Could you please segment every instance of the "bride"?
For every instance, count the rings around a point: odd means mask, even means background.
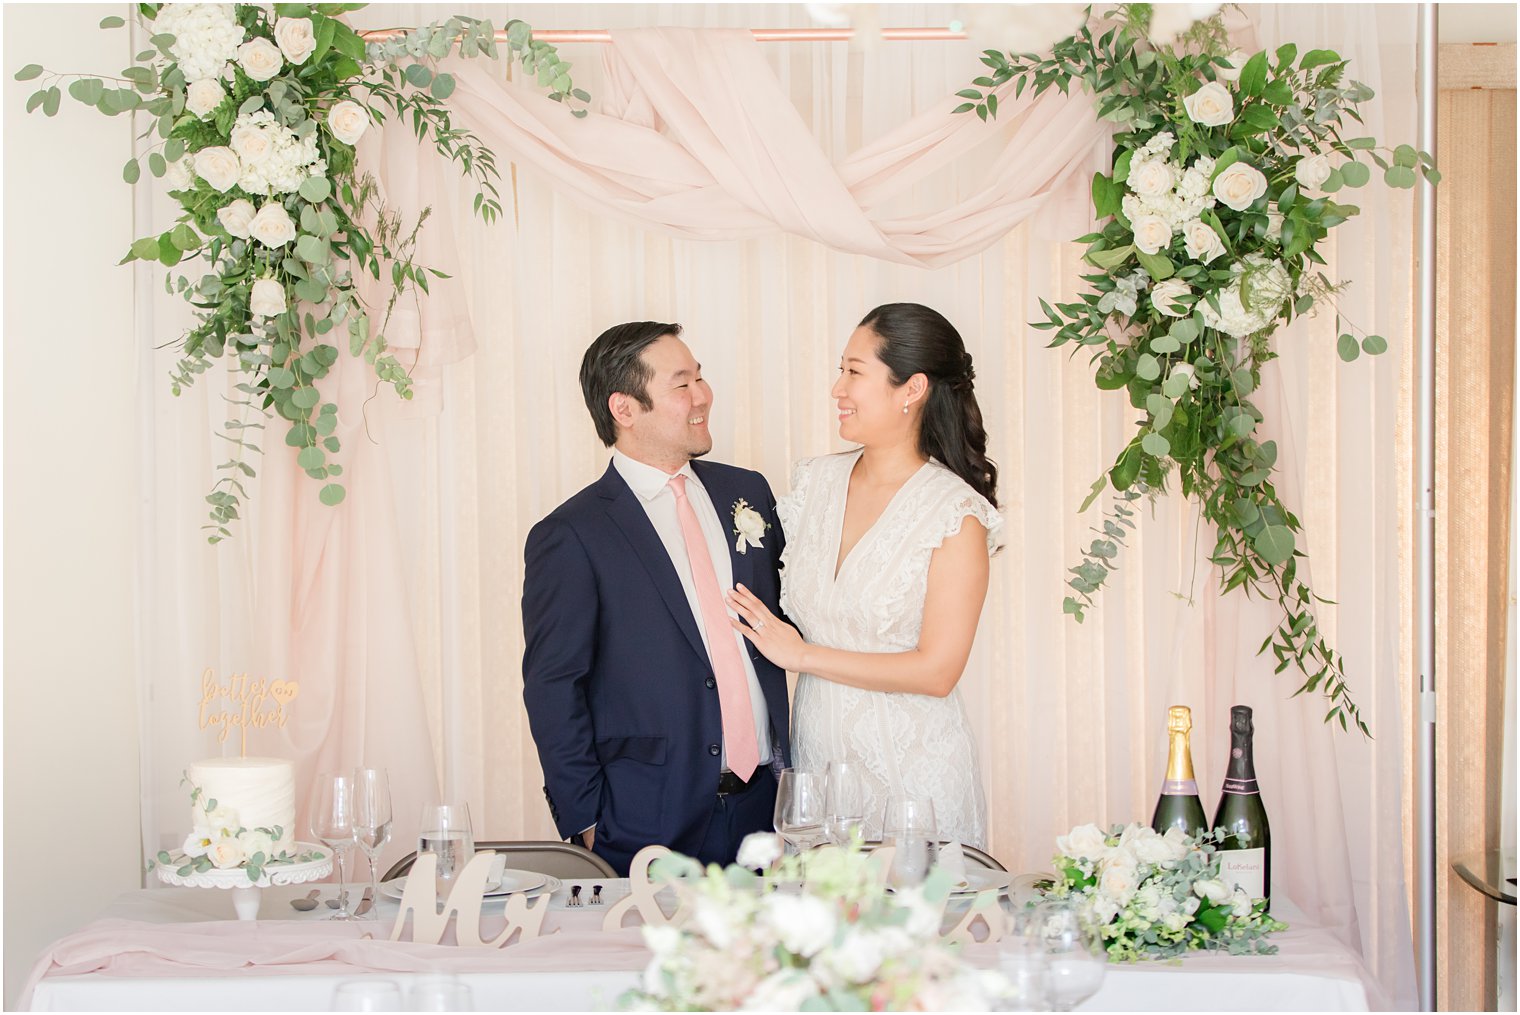
[[[986,456],[986,436],[974,391],[972,362],[957,331],[942,315],[923,305],[898,302],[873,309],[852,334],[843,352],[840,377],[830,392],[838,404],[840,437],[862,446],[853,452],[801,460],[794,469],[791,492],[777,506],[786,537],[780,606],[797,629],[776,618],[741,584],[730,596],[740,630],[772,663],[799,673],[791,725],[796,767],[821,772],[831,760],[857,762],[867,785],[866,834],[878,838],[885,803],[898,795],[932,799],[940,838],[986,847],[986,809],[973,736],[956,686],[967,663],[989,582],[989,557],[997,550],[1002,522],[996,507],[996,467]]]

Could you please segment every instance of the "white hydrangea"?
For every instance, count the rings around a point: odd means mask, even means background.
[[[1217,313],[1206,301],[1200,301],[1197,306],[1203,313],[1205,324],[1234,337],[1244,337],[1262,330],[1275,321],[1284,303],[1292,294],[1291,278],[1282,262],[1257,255],[1248,255],[1245,262],[1235,265],[1236,277],[1218,295],[1220,309]],[[1242,301],[1242,279],[1249,272],[1250,307]]]
[[[261,109],[238,116],[232,131],[233,136],[240,139],[245,146],[254,145],[268,153],[255,162],[244,164],[237,184],[246,193],[262,195],[295,192],[307,177],[325,175],[326,165],[319,155],[315,133],[310,134],[303,140],[297,138],[293,131],[277,123],[271,111]]]
[[[244,28],[236,21],[233,4],[165,4],[153,21],[154,33],[172,35],[175,39],[170,51],[188,83],[218,78],[245,38]]]
[[[1124,215],[1131,223],[1151,215],[1162,219],[1177,233],[1188,221],[1198,218],[1202,211],[1215,206],[1217,200],[1210,190],[1210,178],[1216,165],[1212,157],[1199,157],[1185,169],[1167,159],[1175,137],[1169,132],[1161,132],[1132,155],[1129,190],[1120,201]],[[1163,189],[1158,185],[1164,181],[1169,184]]]

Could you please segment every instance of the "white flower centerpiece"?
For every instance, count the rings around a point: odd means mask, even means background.
[[[1222,830],[1191,837],[1173,828],[1163,835],[1145,825],[1134,823],[1127,826],[1114,825],[1106,834],[1093,824],[1079,826],[1057,840],[1057,853],[1053,859],[1058,874],[1049,894],[1077,899],[1085,905],[1101,931],[1110,961],[1171,958],[1199,949],[1225,950],[1232,954],[1272,954],[1277,950],[1265,937],[1287,926],[1266,913],[1266,900],[1249,898],[1241,889],[1231,890],[1221,879],[1217,847],[1227,833]]]
[[[623,1010],[987,1010],[1008,988],[1001,974],[968,966],[940,936],[944,901],[950,889],[950,875],[935,870],[921,887],[888,893],[878,863],[858,848],[825,847],[785,858],[777,835],[757,832],[745,838],[736,863],[725,869],[678,856],[658,859],[651,872],[660,879],[686,878],[694,897],[692,918],[682,927],[644,927],[644,938],[653,955],[641,988],[623,995]],[[750,868],[769,868],[763,879]]]
[[[227,538],[247,493],[242,480],[253,476],[260,416],[284,419],[285,440],[329,507],[345,499],[335,405],[319,386],[343,351],[363,359],[402,398],[411,398],[409,370],[389,349],[384,334],[390,311],[403,291],[429,292],[429,280],[447,277],[413,260],[416,236],[430,210],[422,209],[413,228],[381,203],[374,180],[358,169],[354,145],[390,117],[459,168],[475,187],[474,210],[488,224],[500,216],[495,155],[470,132],[454,125],[446,103],[456,79],[436,66],[448,54],[498,56],[492,24],[459,16],[379,42],[367,42],[343,17],[364,4],[133,4],[147,48],[116,78],[57,73],[29,63],[14,77],[39,82],[25,109],[56,115],[65,83],[69,96],[110,116],[139,113],[148,127],[122,174],[129,185],[139,182],[143,167],[164,180],[183,212],[170,230],[135,240],[124,259],[157,262],[170,269],[199,261],[182,274],[171,269],[165,283],[195,307],[196,322],[180,340],[182,355],[170,377],[176,395],[223,356],[247,376],[226,426],[233,450],[210,494],[209,541]],[[532,39],[529,25],[512,20],[502,50],[563,103],[588,101],[551,45]],[[355,283],[361,273],[389,281],[392,293],[385,306],[367,306]],[[126,20],[113,14],[100,22],[103,29],[121,29]]]

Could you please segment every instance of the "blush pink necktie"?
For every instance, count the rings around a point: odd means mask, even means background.
[[[729,768],[747,783],[758,764],[758,749],[753,710],[746,676],[733,629],[719,589],[715,570],[705,537],[685,491],[686,476],[678,474],[671,478],[670,485],[676,500],[677,515],[685,543],[707,639],[710,658],[716,680]]]

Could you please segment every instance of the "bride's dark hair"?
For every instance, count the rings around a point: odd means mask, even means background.
[[[996,507],[997,466],[986,456],[987,436],[973,388],[974,366],[958,331],[937,311],[916,303],[893,303],[876,307],[859,324],[870,328],[880,339],[877,356],[889,369],[893,386],[903,386],[914,374],[922,373],[930,380],[918,437],[918,451],[939,460]]]

